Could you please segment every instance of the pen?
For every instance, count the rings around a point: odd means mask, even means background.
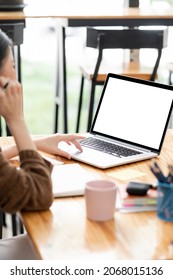
[[[161,182],[166,182],[166,178],[160,168],[156,161],[153,161],[154,165],[154,170],[155,174],[157,174],[160,179],[158,180]]]
[[[150,166],[150,168],[151,172],[152,172],[159,182],[165,182],[165,176],[163,181],[163,176],[161,176],[159,172],[157,170],[156,171],[154,167]]]
[[[167,183],[173,183],[173,166],[169,164],[168,163],[168,168],[169,172],[167,177],[166,180]]]

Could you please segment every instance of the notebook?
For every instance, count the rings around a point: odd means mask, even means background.
[[[131,195],[127,193],[126,189],[127,185],[120,185],[119,187],[118,185],[119,194],[121,202],[121,205],[126,207],[141,206],[150,206],[157,205],[157,189],[155,188],[151,188],[148,190],[146,195]]]
[[[53,193],[54,197],[62,197],[75,196],[84,195],[85,190],[85,186],[88,181],[101,179],[101,176],[97,174],[99,173],[90,172],[87,170],[83,168],[77,163],[73,164],[55,165],[54,164],[53,169],[51,174],[53,189]]]
[[[87,138],[83,141],[87,142],[82,144],[83,148],[83,152],[79,152],[74,146],[67,146],[61,147],[71,154],[72,158],[81,161],[99,168],[103,169],[139,161],[155,157],[160,154],[166,131],[170,119],[173,103],[173,90],[171,86],[124,76],[109,73],[106,80],[90,131],[87,135]],[[94,148],[89,140],[96,141],[98,142]],[[114,151],[109,151],[109,144]],[[106,147],[102,148],[102,142]],[[111,145],[117,145],[115,147]]]

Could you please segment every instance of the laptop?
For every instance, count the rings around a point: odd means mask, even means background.
[[[80,142],[83,148],[83,152],[79,152],[74,146],[70,146],[62,147],[71,154],[72,158],[79,161],[84,162],[93,166],[103,169],[148,159],[156,157],[160,154],[166,131],[170,119],[173,103],[173,88],[167,85],[109,73],[105,82],[100,99],[91,128],[85,139]]]

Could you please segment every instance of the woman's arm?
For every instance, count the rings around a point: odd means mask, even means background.
[[[50,164],[43,160],[41,156],[37,152],[33,150],[24,150],[19,153],[21,165],[19,169],[12,165],[9,165],[8,161],[4,159],[0,152],[0,208],[9,213],[13,213],[17,211],[23,210],[30,211],[40,210],[44,210],[48,209],[51,205],[53,200],[52,191],[52,184],[50,174],[52,167]]]
[[[29,135],[23,115],[23,110],[22,91],[21,84],[16,81],[8,81],[8,85],[4,90],[3,85],[7,83],[7,79],[2,77],[0,79],[0,85],[2,85],[2,88],[0,90],[0,113],[4,118],[10,130],[12,135],[14,136],[17,147],[17,148],[19,152],[23,150],[28,149],[36,150],[36,147]]]
[[[82,153],[82,148],[78,141],[79,140],[84,138],[83,136],[76,134],[57,134],[59,133],[50,135],[42,137],[41,137],[34,139],[33,140],[38,150],[51,154],[58,155],[65,157],[69,159],[70,159],[70,155],[66,152],[65,152],[58,147],[58,144],[63,141],[69,144],[70,145],[75,145],[77,149],[79,149]],[[18,151],[16,146],[15,144],[13,145],[7,146],[2,148],[2,152],[5,158],[8,159],[9,159],[18,155]]]
[[[18,170],[13,166],[9,165],[8,161],[4,159],[2,153],[0,153],[0,208],[7,212],[15,212],[21,210],[38,210],[48,209],[52,202],[52,185],[50,173],[52,166],[45,161],[37,152],[36,147],[29,135],[22,112],[22,92],[20,84],[16,81],[11,81],[4,90],[3,85],[7,82],[5,78],[0,77],[0,113],[4,118],[15,140],[21,163],[20,169]]]
[[[15,139],[16,145],[17,143],[17,148],[13,145],[9,147],[3,148],[2,152],[5,158],[9,159],[17,155],[19,151],[30,148],[36,150],[36,146],[38,150],[46,152],[51,154],[60,155],[70,159],[70,155],[59,148],[58,145],[61,141],[64,141],[70,145],[73,144],[78,149],[82,152],[82,148],[78,141],[79,140],[85,138],[77,134],[55,134],[36,139],[32,141],[27,130],[27,129],[22,112],[22,103],[21,86],[18,82],[11,81],[7,88],[5,90],[1,90],[1,100],[5,103],[3,108],[3,103],[0,105],[1,115],[5,118],[11,132]],[[6,82],[1,79],[2,84]],[[13,104],[13,106],[10,105]]]
[[[6,146],[0,148],[2,148],[2,153],[5,159],[9,160],[10,159],[18,155],[18,152],[16,144],[13,144],[11,145]]]

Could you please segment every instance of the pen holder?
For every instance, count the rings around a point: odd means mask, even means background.
[[[173,222],[173,184],[160,183],[160,181],[157,186],[158,195],[157,204],[157,214],[159,218],[166,221]]]

